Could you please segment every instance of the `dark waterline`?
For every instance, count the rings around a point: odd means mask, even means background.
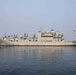
[[[0,48],[0,75],[76,75],[76,47],[6,47],[4,48]]]

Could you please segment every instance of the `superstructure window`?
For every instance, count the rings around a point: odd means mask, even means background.
[[[18,42],[18,40],[15,41]]]
[[[30,39],[29,41],[31,41]]]
[[[37,42],[39,40],[34,40]]]
[[[12,41],[14,40],[9,40]]]

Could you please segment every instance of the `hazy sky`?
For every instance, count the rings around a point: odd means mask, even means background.
[[[3,36],[5,34],[14,34],[14,33],[16,34],[23,35],[24,32],[25,34],[25,32],[29,34],[30,35],[34,34],[32,33],[37,33],[37,32],[40,28],[41,27],[43,26],[43,28],[46,32],[47,31],[51,29],[53,29],[60,32],[61,33],[63,33],[66,40],[71,40],[75,39],[74,36],[73,30],[76,30],[76,0],[0,0],[0,36]]]

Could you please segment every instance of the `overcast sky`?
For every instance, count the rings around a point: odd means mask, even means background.
[[[3,36],[5,34],[11,34],[11,35],[15,33],[16,34],[23,35],[23,33],[27,33],[31,36],[33,33],[37,33],[37,32],[40,28],[41,27],[43,26],[43,28],[46,32],[47,31],[51,29],[54,29],[55,31],[59,31],[59,32],[64,34],[65,40],[72,40],[76,39],[76,37],[74,37],[74,35],[73,31],[76,30],[76,0],[0,0],[0,36]]]

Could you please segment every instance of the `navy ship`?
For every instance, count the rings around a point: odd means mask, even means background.
[[[65,41],[64,39],[64,35],[60,33],[55,31],[53,29],[47,32],[39,31],[38,32],[37,37],[34,33],[32,37],[29,37],[28,34],[24,33],[24,36],[20,36],[13,34],[15,35],[6,35],[0,39],[3,40],[5,43],[2,45],[7,45],[20,46],[75,46],[76,44],[76,42],[74,41]]]

